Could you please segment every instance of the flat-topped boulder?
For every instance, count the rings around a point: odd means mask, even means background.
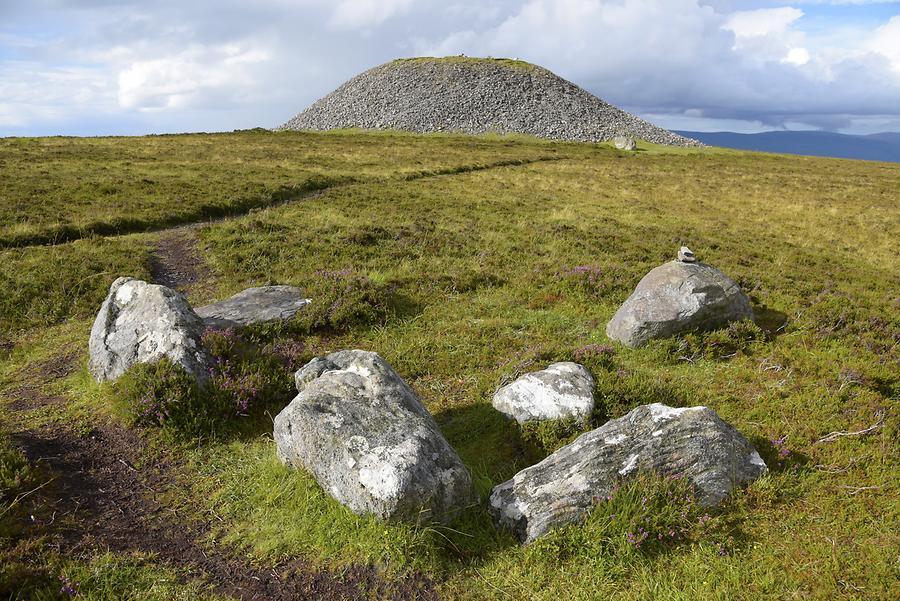
[[[134,364],[155,362],[165,357],[202,382],[207,379],[212,361],[201,342],[204,324],[182,295],[170,288],[127,277],[120,277],[113,282],[92,327],[89,342],[89,371],[97,381],[115,380]]]
[[[206,325],[220,328],[237,327],[283,320],[290,320],[305,306],[310,303],[310,299],[304,298],[300,289],[292,286],[274,285],[248,288],[227,299],[197,308],[196,312],[203,320]]]
[[[295,374],[299,395],[275,418],[274,433],[278,456],[288,466],[309,471],[325,491],[357,514],[372,514],[381,519],[417,523],[432,521],[449,522],[456,512],[478,501],[470,474],[416,394],[382,357],[372,352],[349,350],[314,359]]]
[[[652,339],[663,338],[694,330],[710,330],[725,326],[732,322],[753,318],[753,313],[749,299],[735,282],[716,268],[698,261],[690,250],[685,247],[679,253],[682,258],[654,268],[640,281],[634,291],[617,311],[606,327],[606,332],[609,337],[631,347],[642,346]]]
[[[495,487],[490,497],[489,510],[496,524],[512,531],[521,542],[529,543],[554,528],[582,519],[591,510],[595,499],[611,495],[616,484],[643,471],[688,478],[693,484],[698,502],[705,506],[718,505],[735,487],[751,483],[767,471],[766,465],[749,441],[707,407],[673,408],[660,404],[639,406],[627,414],[583,435],[537,464],[521,471],[510,480]]]
[[[501,388],[494,394],[492,404],[497,410],[520,423],[543,420],[572,418],[583,419],[589,418],[594,408],[594,381],[589,371],[581,365],[571,362],[560,362],[549,365],[546,369],[526,374],[511,383]]]

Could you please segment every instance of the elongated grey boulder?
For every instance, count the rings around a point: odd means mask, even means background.
[[[477,498],[470,474],[416,394],[382,357],[372,351],[348,350],[315,359],[296,373],[299,395],[275,418],[274,435],[279,458],[290,467],[308,470],[325,491],[357,514],[372,514],[381,519],[417,523],[432,521],[449,522],[458,511],[476,502]]]
[[[203,320],[206,325],[220,328],[237,327],[290,319],[305,306],[310,303],[310,299],[304,298],[300,289],[295,287],[278,285],[248,288],[227,299],[197,308],[196,312]]]
[[[606,327],[606,334],[612,339],[634,348],[645,344],[652,339],[663,338],[694,330],[710,330],[725,326],[731,322],[753,318],[753,312],[748,298],[736,283],[719,270],[705,263],[680,261],[676,260],[654,268],[641,280],[634,291],[614,315]]]
[[[643,471],[689,478],[695,489],[698,501],[705,506],[713,506],[721,502],[733,488],[754,481],[767,471],[766,465],[752,445],[736,430],[719,418],[715,412],[705,407],[673,408],[660,404],[639,406],[627,414],[583,435],[537,464],[521,471],[510,480],[495,487],[490,497],[489,509],[496,524],[511,530],[522,543],[532,542],[553,528],[581,519],[590,511],[595,499],[609,496],[617,482]]]
[[[571,362],[561,362],[552,364],[543,370],[525,374],[510,384],[501,388],[494,394],[492,404],[497,410],[520,423],[542,420],[571,418],[586,419],[590,417],[594,407],[594,381],[589,371],[581,365]]]
[[[89,371],[97,381],[115,380],[134,364],[151,363],[166,357],[203,383],[207,380],[212,361],[201,342],[204,325],[183,296],[170,288],[127,277],[120,277],[113,282],[92,327],[89,342]]]

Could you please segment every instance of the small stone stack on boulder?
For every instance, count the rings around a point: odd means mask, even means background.
[[[708,330],[723,327],[732,322],[754,318],[749,299],[736,283],[716,268],[698,261],[691,250],[683,246],[678,253],[678,259],[654,268],[641,280],[632,294],[618,310],[607,325],[606,332],[611,339],[617,340],[630,347],[642,346],[652,339],[663,338],[694,330]]]
[[[274,433],[278,456],[289,466],[309,471],[328,494],[357,514],[372,514],[381,519],[417,523],[436,521],[449,522],[457,512],[478,501],[470,474],[416,394],[381,356],[375,353],[358,350],[347,350],[314,359],[295,375],[299,395],[275,418]]]
[[[737,431],[706,407],[673,408],[660,404],[639,406],[627,414],[581,436],[572,443],[560,449],[541,462],[518,473],[510,480],[495,487],[490,497],[489,509],[496,524],[510,530],[522,543],[529,543],[554,528],[584,518],[597,499],[611,495],[616,484],[643,471],[688,478],[693,484],[699,503],[705,506],[716,506],[736,487],[754,481],[767,471],[766,465],[751,444]]]

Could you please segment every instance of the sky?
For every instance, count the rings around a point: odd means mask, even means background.
[[[460,55],[518,58],[542,65],[609,102],[669,129],[751,132],[784,129],[821,129],[859,134],[900,130],[900,2],[853,0],[277,0],[0,0],[0,135],[126,135],[275,127],[362,70],[399,57]]]

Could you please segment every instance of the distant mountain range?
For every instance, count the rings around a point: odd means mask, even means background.
[[[738,149],[791,154],[895,162],[900,162],[900,133],[882,133],[866,135],[850,135],[820,131],[773,131],[754,134],[743,134],[728,132],[708,132],[676,131],[681,135],[696,139],[708,145]]]

